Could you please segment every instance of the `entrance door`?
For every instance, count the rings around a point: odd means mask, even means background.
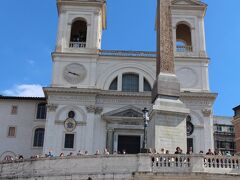
[[[140,153],[140,136],[127,136],[119,135],[118,138],[118,150],[121,154],[122,153],[124,149],[125,150],[127,154],[136,154]]]

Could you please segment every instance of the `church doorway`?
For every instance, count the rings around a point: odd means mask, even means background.
[[[124,151],[128,154],[136,154],[140,153],[140,147],[141,137],[139,136],[131,136],[119,135],[118,138],[118,152],[122,153]]]

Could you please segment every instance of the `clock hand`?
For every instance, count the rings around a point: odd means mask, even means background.
[[[73,75],[80,76],[79,74],[75,73],[69,71],[68,73]]]

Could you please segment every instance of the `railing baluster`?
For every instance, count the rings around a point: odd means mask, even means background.
[[[86,42],[70,42],[69,44],[69,48],[86,48]]]
[[[192,52],[192,46],[176,46],[176,51],[181,53],[182,52]]]

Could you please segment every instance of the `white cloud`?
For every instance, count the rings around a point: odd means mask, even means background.
[[[37,84],[23,84],[21,85],[17,85],[10,89],[3,91],[3,94],[9,96],[13,96],[30,97],[44,97],[44,92],[43,94],[42,86]]]

